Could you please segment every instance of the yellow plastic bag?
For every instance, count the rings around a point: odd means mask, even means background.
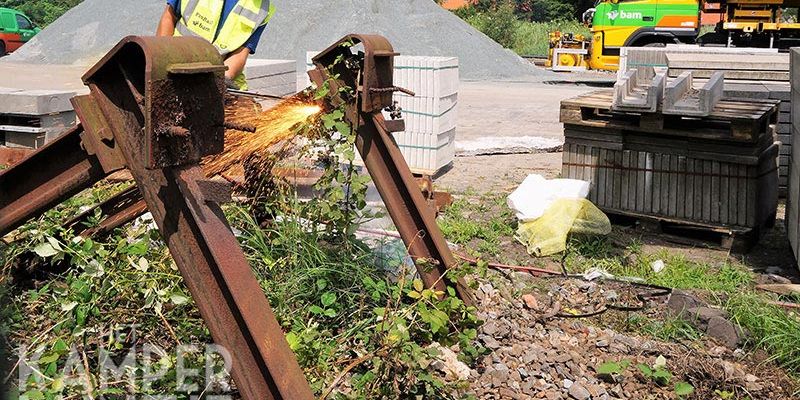
[[[585,199],[557,199],[546,211],[543,216],[533,221],[520,223],[515,238],[527,247],[529,254],[540,257],[555,254],[566,250],[567,237],[569,233],[599,235],[608,235],[611,231],[611,224],[607,216],[592,203]]]

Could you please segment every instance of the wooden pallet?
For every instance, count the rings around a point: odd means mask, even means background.
[[[744,254],[750,251],[760,240],[766,231],[774,226],[775,215],[768,219],[763,226],[749,229],[745,228],[725,227],[690,223],[669,219],[612,210],[604,210],[613,225],[632,227],[647,233],[658,235],[659,239],[678,244],[697,247],[699,246],[717,248],[728,250],[734,253]]]
[[[664,135],[701,138],[705,139],[753,142],[758,140],[761,135],[767,133],[771,126],[778,123],[778,100],[758,99],[734,99],[728,98],[720,100],[708,117],[694,117],[656,113],[616,112],[611,110],[613,99],[613,90],[600,90],[562,101],[560,120],[563,124],[588,127],[615,128]]]

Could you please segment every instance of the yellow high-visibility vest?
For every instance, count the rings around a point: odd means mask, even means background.
[[[224,4],[224,0],[181,0],[181,16],[176,26],[174,36],[195,36],[203,38],[215,46],[223,57],[243,46],[260,26],[266,25],[275,13],[275,8],[270,0],[239,0],[236,5],[226,19],[218,35],[215,36],[220,20]],[[234,80],[241,90],[247,90],[246,77],[241,73]]]

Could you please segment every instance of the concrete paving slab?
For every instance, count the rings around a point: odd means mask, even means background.
[[[88,94],[88,88],[81,82],[81,76],[91,67],[87,65],[47,65],[11,62],[0,60],[0,87],[16,89],[39,90],[73,91],[79,94]]]

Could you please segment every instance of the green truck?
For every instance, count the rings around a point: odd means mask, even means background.
[[[7,8],[0,8],[0,57],[15,51],[41,31],[26,15],[19,11]]]

